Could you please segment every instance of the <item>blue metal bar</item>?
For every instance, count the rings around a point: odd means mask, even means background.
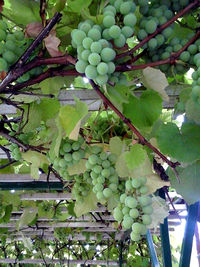
[[[155,248],[153,242],[152,237],[150,231],[151,230],[148,230],[146,235],[147,239],[147,241],[149,249],[151,259],[152,263],[152,267],[160,267],[160,266],[157,256]]]
[[[188,213],[188,215],[186,223],[184,235],[182,244],[180,261],[179,266],[180,267],[188,267],[190,266],[190,262],[192,249],[193,239],[196,223],[198,216],[198,210],[199,202],[197,202],[194,204],[189,206]]]
[[[49,190],[66,190],[61,182],[49,182],[49,183],[41,181],[35,181],[33,182],[0,182],[0,190]]]
[[[168,224],[168,220],[166,217],[164,220],[164,224],[160,224],[160,230],[162,250],[163,267],[172,267],[171,251],[170,244],[169,235]],[[163,189],[160,189],[159,192],[160,197],[164,199],[165,199],[165,193]]]

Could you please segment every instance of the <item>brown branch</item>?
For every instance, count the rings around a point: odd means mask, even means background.
[[[15,163],[16,162],[18,161],[12,160],[7,163],[2,165],[0,165],[0,169],[3,169]]]
[[[124,53],[117,55],[116,59],[131,55],[133,53],[140,48],[155,36],[159,33],[161,32],[172,24],[179,18],[181,17],[188,12],[197,5],[199,6],[200,4],[199,0],[195,0],[194,2],[190,4],[185,8],[178,13],[171,19],[167,22],[159,27],[157,29],[153,34],[149,35],[144,39],[137,45],[132,49]]]
[[[46,25],[46,9],[47,5],[46,0],[40,0],[40,15],[42,22],[43,27],[47,26]]]
[[[59,13],[55,13],[55,14],[46,27],[41,31],[37,37],[33,42],[27,49],[17,62],[17,63],[12,66],[11,69],[3,81],[1,82],[0,87],[0,92],[10,83],[13,81],[14,81],[15,75],[14,77],[15,70],[22,67],[28,59],[31,54],[35,49],[49,33],[54,26],[60,19],[62,15]]]
[[[106,105],[110,107],[122,120],[132,131],[135,135],[139,138],[140,144],[145,145],[148,147],[155,153],[165,162],[172,168],[174,169],[177,166],[181,164],[177,162],[175,162],[175,163],[171,161],[156,148],[144,138],[140,132],[137,129],[131,122],[131,121],[122,114],[112,103],[101,91],[98,85],[95,84],[94,81],[90,80],[90,84],[91,84],[93,88],[97,93]]]

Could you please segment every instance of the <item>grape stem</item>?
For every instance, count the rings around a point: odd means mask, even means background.
[[[90,79],[90,84],[91,84],[93,88],[97,93],[106,105],[110,107],[122,120],[132,131],[135,135],[139,138],[140,144],[145,145],[148,147],[155,153],[165,162],[172,168],[177,168],[175,167],[181,164],[178,162],[172,162],[155,147],[145,139],[142,135],[137,129],[131,122],[131,121],[122,114],[112,103],[101,91],[98,85],[93,82],[95,81],[91,80]]]
[[[42,41],[49,33],[56,23],[60,20],[62,15],[60,13],[56,12],[55,14],[49,22],[47,26],[41,31],[37,37],[15,64],[12,66],[9,72],[5,78],[0,84],[0,91],[10,83],[15,80],[15,76],[14,74],[16,69],[18,69],[22,67],[29,58],[31,54],[38,46]]]
[[[190,4],[185,8],[178,13],[171,19],[170,20],[159,27],[157,29],[154,33],[149,35],[144,39],[137,45],[133,48],[130,50],[125,52],[118,55],[117,55],[116,59],[122,58],[126,56],[130,56],[132,54],[137,50],[141,48],[145,44],[159,33],[161,32],[168,27],[173,23],[179,18],[183,16],[185,14],[191,9],[197,5],[200,5],[200,4],[199,0],[195,0],[194,2]]]

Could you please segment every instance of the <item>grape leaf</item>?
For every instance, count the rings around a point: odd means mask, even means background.
[[[77,174],[80,174],[85,172],[86,170],[86,165],[85,167],[86,161],[85,159],[81,159],[78,163],[76,163],[73,165],[69,167],[68,168],[67,170],[70,176]]]
[[[33,246],[33,244],[31,238],[27,237],[24,236],[22,232],[21,231],[22,239],[24,246],[25,247],[30,251],[32,250]]]
[[[111,138],[109,142],[109,146],[110,152],[118,156],[123,152],[125,144],[123,143],[119,137],[115,136],[116,137]]]
[[[129,118],[134,125],[139,128],[147,128],[152,126],[153,124],[158,118],[162,111],[162,100],[158,93],[151,90],[148,90],[143,93],[139,99],[138,98],[134,96],[130,96],[129,99],[129,103],[127,104],[123,104],[123,112],[126,117]]]
[[[49,163],[46,156],[38,152],[29,150],[29,151],[22,153],[22,158],[28,162],[32,163],[31,164],[31,176],[36,179],[40,178],[39,177],[39,167],[41,167],[45,164],[49,164]]]
[[[33,0],[7,0],[5,3],[3,11],[3,13],[5,16],[18,24],[26,25],[32,22],[40,21],[39,10],[40,9],[39,2],[37,2]]]
[[[86,116],[88,112],[88,108],[87,104],[82,102],[76,98],[75,97],[75,102],[76,102],[75,106],[67,105],[60,108],[60,110],[59,115],[61,124],[65,131],[67,136],[69,137],[71,133],[79,122],[82,119]]]
[[[164,199],[163,199],[158,196],[153,195],[152,200],[152,202],[153,212],[151,216],[152,220],[152,223],[147,227],[150,229],[154,228],[155,231],[157,227],[158,227],[160,223],[164,223],[164,219],[169,215],[169,210]]]
[[[37,214],[38,210],[37,208],[25,208],[22,215],[21,216],[19,220],[16,225],[17,229],[18,230],[24,226],[28,225],[29,224],[33,221]]]
[[[179,129],[174,123],[168,123],[166,124],[162,124],[158,130],[156,136],[159,148],[160,148],[161,152],[170,156],[181,162],[192,162],[196,160],[200,159],[200,126],[194,124],[188,123],[183,123],[182,127],[180,132]]]
[[[163,100],[168,102],[169,100],[169,98],[167,94],[164,89],[169,85],[168,82],[168,81],[164,73],[157,69],[151,68],[152,67],[148,67],[143,70],[143,76],[142,81],[144,85],[146,88],[154,90],[159,93]]]
[[[128,100],[129,100],[128,96],[129,92],[129,88],[127,86],[119,85],[115,85],[114,87],[112,86],[108,86],[107,88],[107,92],[109,97],[115,106],[121,111],[123,110],[123,103],[127,103],[128,105]]]
[[[177,167],[178,174],[180,178],[180,184],[179,182],[172,171],[172,170],[169,169],[168,173],[169,175],[172,187],[176,190],[178,194],[180,194],[189,205],[194,203],[200,200],[200,161],[198,161],[190,165],[189,165],[185,167]]]
[[[72,11],[76,13],[80,13],[81,11],[82,10],[87,7],[91,4],[92,0],[75,0],[77,1],[72,0],[68,0],[67,2],[68,8]]]
[[[192,100],[192,98],[190,98],[187,102],[185,108],[187,118],[193,121],[198,124],[200,124],[200,107],[199,103]]]
[[[95,194],[94,194],[92,190],[88,193],[88,194],[84,199],[83,201],[79,202],[76,201],[74,209],[74,211],[77,217],[83,216],[82,215],[94,210],[95,209],[97,208],[97,203],[98,201]]]
[[[145,158],[146,152],[140,144],[136,144],[131,147],[130,152],[127,152],[125,156],[125,160],[128,167],[128,168],[132,170],[136,168],[141,164],[144,162]]]

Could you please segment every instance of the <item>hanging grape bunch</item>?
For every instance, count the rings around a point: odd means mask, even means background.
[[[97,146],[92,146],[91,149],[91,154],[88,158],[88,159],[86,163],[86,167],[92,179],[93,191],[96,195],[97,199],[101,202],[103,202],[110,198],[116,196],[117,198],[119,180],[118,176],[114,167],[114,165],[116,161],[116,156],[113,154],[109,154],[103,151],[101,147]]]
[[[114,84],[120,80],[124,81],[124,75],[119,73],[115,73],[115,65],[114,61],[118,50],[119,49],[125,46],[127,38],[131,37],[134,32],[134,27],[136,23],[136,17],[134,13],[136,9],[134,2],[130,1],[116,1],[110,0],[108,5],[103,9],[103,23],[100,25],[95,24],[89,20],[79,23],[78,29],[73,30],[71,34],[72,38],[72,46],[77,49],[78,59],[75,67],[78,72],[86,75],[87,78],[95,80],[98,85],[104,85],[109,81]]]
[[[71,179],[68,174],[67,169],[68,167],[73,165],[78,162],[85,157],[85,152],[84,148],[82,148],[84,141],[85,140],[81,137],[79,137],[77,141],[70,140],[69,138],[63,139],[59,150],[59,156],[54,159],[53,164],[54,168],[58,171],[61,176],[66,179]]]
[[[84,172],[84,173],[80,175],[76,175],[72,178],[75,180],[72,191],[72,195],[74,195],[75,199],[80,202],[84,200],[84,196],[85,198],[88,194],[91,188],[92,180],[88,172]]]
[[[147,179],[144,177],[136,178],[127,180],[125,184],[125,191],[120,197],[120,202],[117,207],[113,210],[114,219],[120,223],[124,229],[130,229],[132,226],[131,239],[134,241],[139,241],[142,235],[145,235],[147,231],[147,226],[151,224],[152,220],[151,215],[153,213],[153,209],[151,204],[152,202],[151,197],[147,195],[149,190],[146,184]]]

